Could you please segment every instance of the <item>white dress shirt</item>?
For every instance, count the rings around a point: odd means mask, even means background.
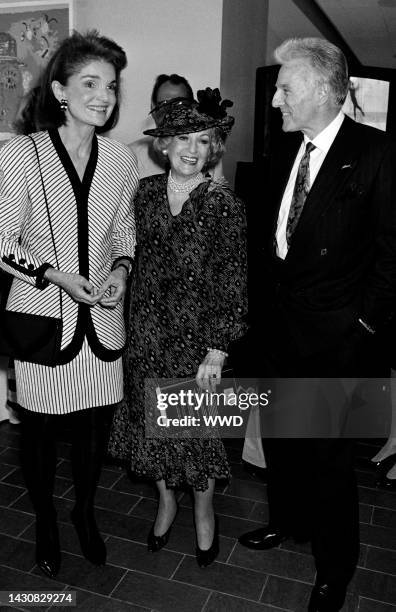
[[[277,250],[277,255],[284,260],[288,251],[288,246],[286,238],[286,228],[295,184],[299,165],[305,151],[306,143],[311,142],[317,147],[311,152],[309,165],[310,175],[310,187],[311,187],[330,148],[341,126],[345,116],[341,110],[333,121],[311,141],[305,136],[298,152],[287,183],[283,196],[279,212],[276,234]]]

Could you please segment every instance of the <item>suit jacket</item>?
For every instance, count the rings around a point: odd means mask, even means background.
[[[92,308],[82,303],[77,303],[63,290],[60,295],[58,287],[43,280],[44,271],[51,265],[65,272],[84,275],[98,288],[109,275],[113,263],[119,258],[134,257],[135,235],[132,199],[138,183],[136,160],[125,145],[101,136],[95,136],[83,181],[81,183],[56,129],[37,133],[33,135],[37,147],[56,249],[56,259],[35,149],[30,139],[25,136],[16,137],[1,149],[0,156],[1,184],[0,189],[0,267],[14,277],[7,304],[9,310],[56,317],[60,316],[60,297],[62,304],[63,330],[60,363],[67,363],[78,353],[86,336],[95,355],[106,362],[119,358],[125,342],[125,333],[122,303],[113,309],[102,308],[99,304]]]
[[[273,329],[278,325],[286,326],[302,354],[307,355],[341,343],[361,318],[374,328],[381,328],[389,319],[395,307],[396,283],[396,206],[392,177],[396,167],[391,160],[392,144],[383,132],[357,123],[346,117],[324,161],[308,195],[287,255],[284,261],[276,257],[274,240],[281,200],[302,138],[301,134],[287,135],[281,148],[273,157],[270,179],[270,196],[266,203],[262,229],[264,237],[256,250],[260,263],[261,287],[260,309],[254,308],[255,324],[263,331]]]

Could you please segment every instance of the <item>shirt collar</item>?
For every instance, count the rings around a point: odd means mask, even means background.
[[[345,117],[344,113],[341,110],[336,117],[311,141],[304,135],[304,144],[306,145],[308,141],[313,143],[317,149],[326,154],[329,150],[340,128]]]

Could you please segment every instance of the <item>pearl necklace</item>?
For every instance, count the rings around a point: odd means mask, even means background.
[[[190,179],[183,183],[179,183],[174,180],[170,171],[168,176],[168,180],[167,185],[169,190],[175,193],[189,193],[199,185],[203,180],[203,176],[202,172],[199,172]]]

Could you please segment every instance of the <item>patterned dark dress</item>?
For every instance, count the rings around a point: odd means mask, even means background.
[[[136,198],[137,251],[131,288],[129,315],[129,337],[124,363],[125,398],[117,410],[114,418],[109,447],[110,455],[128,462],[133,472],[156,480],[165,479],[168,488],[186,483],[198,490],[206,490],[208,478],[228,478],[229,468],[223,443],[218,438],[170,439],[145,439],[144,382],[146,378],[195,377],[199,365],[205,357],[208,347],[226,350],[231,340],[238,338],[244,333],[247,304],[246,281],[246,228],[243,204],[230,190],[210,181],[201,184],[192,192],[178,215],[171,216],[167,195],[167,177],[163,174],[142,178]]]

